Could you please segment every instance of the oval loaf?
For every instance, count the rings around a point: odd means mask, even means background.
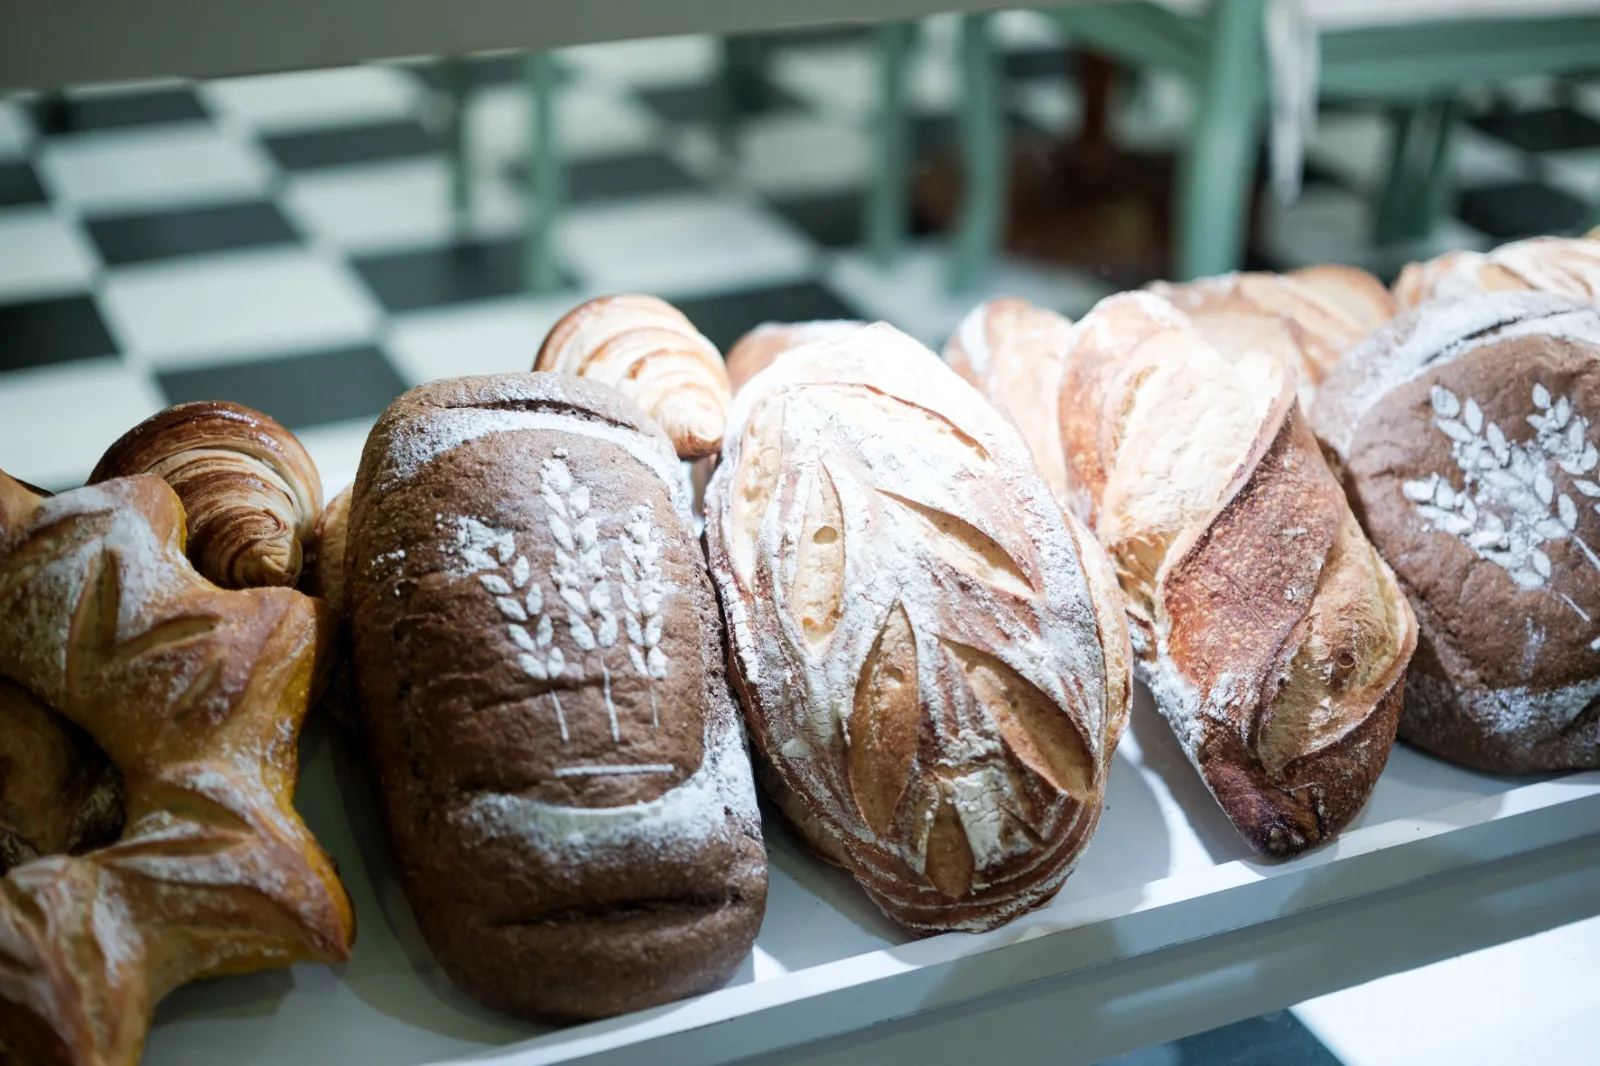
[[[1065,516],[1031,463],[1026,445],[1013,425],[921,344],[879,323],[789,351],[736,396],[727,448],[708,492],[707,535],[715,579],[729,625],[734,675],[773,796],[812,848],[846,867],[889,917],[916,934],[993,928],[1057,892],[1091,835],[1100,811],[1110,760],[1125,721],[1129,695],[1127,638],[1110,573],[1086,532]]]
[[[1366,540],[1300,412],[1289,372],[1267,351],[1255,350],[1230,363],[1171,304],[1147,292],[1103,299],[1077,326],[1061,390],[1062,435],[1074,496],[1117,568],[1143,679],[1204,781],[1246,840],[1259,852],[1292,855],[1336,834],[1361,809],[1384,765],[1397,728],[1405,670],[1415,644],[1415,622],[1391,572]]]
[[[1417,613],[1421,644],[1408,681],[1401,737],[1466,765],[1503,772],[1600,768],[1600,309],[1569,297],[1523,291],[1434,300],[1404,315],[1354,351],[1329,380],[1312,413],[1313,426],[1342,469],[1344,485],[1376,546],[1391,562]]]
[[[604,1016],[666,1002],[719,985],[745,957],[760,924],[766,892],[766,866],[748,757],[725,679],[721,629],[673,448],[644,413],[609,387],[563,375],[528,373],[437,382],[411,390],[390,406],[368,440],[352,496],[344,571],[362,724],[404,887],[429,945],[453,980],[484,1003],[517,1015],[561,1019]]]

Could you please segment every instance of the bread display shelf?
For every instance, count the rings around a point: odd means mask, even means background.
[[[443,978],[422,942],[389,864],[369,785],[348,741],[323,722],[308,729],[297,806],[337,861],[356,905],[359,932],[353,958],[343,967],[306,966],[186,986],[161,1003],[144,1062],[149,1066],[210,1066],[219,1048],[237,1049],[253,1063],[407,1066],[464,1062],[517,1066],[572,1062],[725,1063],[1139,956],[1179,955],[1178,946],[1433,878],[1583,837],[1600,827],[1600,773],[1511,778],[1464,771],[1397,744],[1371,800],[1339,839],[1290,862],[1253,860],[1140,688],[1128,732],[1116,752],[1101,824],[1076,871],[1054,901],[987,935],[950,934],[916,942],[896,931],[845,873],[819,864],[769,815],[765,827],[772,862],[769,905],[756,947],[726,989],[652,1010],[559,1031],[524,1025],[475,1005]]]

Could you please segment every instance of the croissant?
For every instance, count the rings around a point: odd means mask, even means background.
[[[246,407],[223,401],[200,401],[169,407],[129,431],[108,449],[89,478],[92,484],[135,473],[153,473],[163,478],[179,496],[187,516],[188,553],[197,570],[215,584],[227,589],[294,585],[302,567],[302,552],[322,505],[322,489],[314,463],[291,432],[270,417]]]
[[[1015,298],[996,298],[979,305],[968,314],[944,347],[944,358],[950,366],[994,403],[1012,416],[1029,447],[1041,477],[1059,500],[1066,497],[1066,473],[1059,432],[1058,395],[1063,362],[1072,325],[1070,319]]]
[[[560,372],[590,378],[618,389],[647,412],[665,430],[681,459],[696,459],[720,450],[731,392],[727,372],[719,351],[675,307],[653,296],[623,295],[593,299],[573,309],[550,330],[535,360],[533,370]]]
[[[1406,667],[1416,644],[1416,623],[1393,574],[1366,539],[1310,432],[1286,371],[1274,357],[1257,349],[1229,363],[1173,305],[1147,292],[1105,299],[1076,327],[1061,390],[1061,429],[1073,500],[1109,553],[1125,595],[1139,671],[1206,784],[1247,841],[1261,853],[1281,857],[1298,853],[1336,834],[1358,812],[1377,780],[1398,727]]]
[[[1318,386],[1347,350],[1396,313],[1395,300],[1375,277],[1354,267],[1320,266],[1284,275],[1265,273],[1233,273],[1180,284],[1157,282],[1147,288],[1185,313],[1202,338],[1230,360],[1252,349],[1262,349],[1272,354],[1295,375],[1302,400],[1309,405]]]
[[[1485,292],[1508,290],[1538,290],[1567,296],[1593,303],[1600,303],[1600,227],[1581,238],[1535,237],[1505,244],[1485,253],[1464,250],[1448,252],[1422,263],[1406,264],[1393,289],[1401,307],[1410,308],[1432,299],[1468,296]]]
[[[222,591],[201,577],[184,557],[184,508],[162,479],[146,475],[121,478],[43,499],[0,472],[0,674],[84,730],[123,774],[128,822],[118,842],[82,856],[49,856],[14,867],[0,883],[0,1059],[74,1066],[131,1066],[138,1060],[155,1002],[182,982],[311,960],[344,961],[353,935],[353,911],[333,868],[293,809],[298,734],[315,676],[323,666],[331,612],[322,602],[285,588]]]
[[[727,370],[732,391],[736,393],[751,379],[785,352],[810,342],[840,337],[866,324],[856,320],[816,320],[796,323],[764,323],[744,334],[727,353]]]

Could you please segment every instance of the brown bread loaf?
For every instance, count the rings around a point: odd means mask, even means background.
[[[1391,572],[1363,536],[1298,407],[1291,378],[1276,357],[1257,348],[1230,363],[1170,303],[1146,292],[1106,298],[1078,325],[1068,357],[1061,398],[1062,435],[1074,497],[1113,561],[1124,591],[1141,675],[1207,785],[1246,840],[1265,855],[1290,856],[1335,835],[1363,805],[1385,763],[1398,723],[1406,665],[1415,645],[1415,623]]]
[[[671,444],[646,414],[609,387],[566,375],[529,373],[436,382],[405,393],[383,415],[368,440],[351,500],[345,571],[362,726],[403,885],[429,945],[453,980],[482,1002],[517,1015],[561,1020],[605,1016],[669,1001],[720,985],[743,960],[761,923],[767,866],[742,731],[727,688],[721,627],[700,549],[690,531],[687,496]]]
[[[1060,444],[1058,403],[1061,373],[1072,321],[1048,309],[1036,308],[1021,299],[1002,297],[981,303],[968,314],[946,344],[943,355],[948,365],[1014,419],[1031,451],[1038,471],[1058,498],[1066,499],[1066,472]]]
[[[866,324],[852,320],[817,320],[797,323],[764,323],[740,337],[727,353],[727,370],[732,390],[736,393],[747,382],[786,351],[812,341],[838,337]]]
[[[1600,311],[1591,304],[1543,293],[1507,292],[1433,301],[1401,317],[1353,352],[1329,380],[1312,413],[1313,425],[1340,468],[1346,489],[1375,545],[1391,562],[1419,617],[1420,647],[1410,670],[1401,737],[1465,765],[1500,771],[1600,769],[1600,446]]]
[[[714,575],[729,625],[734,676],[773,797],[814,850],[844,865],[888,916],[915,934],[992,928],[1047,900],[1059,889],[1094,831],[1110,761],[1125,722],[1129,698],[1127,637],[1109,570],[1081,527],[1065,516],[1030,462],[1026,445],[1012,424],[922,345],[880,323],[789,351],[735,398],[727,447],[708,492],[707,537]]]

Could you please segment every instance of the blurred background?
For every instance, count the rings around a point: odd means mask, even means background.
[[[1580,233],[1600,221],[1600,19],[1593,6],[1559,19],[1406,23],[1405,4],[1346,4],[1318,39],[1290,5],[1241,0],[1213,18],[1199,5],[1110,4],[723,38],[700,36],[390,62],[199,81],[162,79],[0,95],[0,468],[50,490],[78,485],[113,438],[166,404],[227,398],[259,408],[296,430],[317,460],[330,495],[350,480],[371,421],[403,389],[436,377],[527,369],[548,326],[577,302],[604,293],[641,290],[673,301],[721,348],[763,320],[881,318],[938,347],[972,304],[1005,292],[1077,317],[1103,296],[1156,278],[1345,261],[1391,279],[1403,263],[1454,247],[1483,249],[1524,235]],[[1600,952],[1600,924],[1589,921],[1128,1056],[1129,1064],[1593,1062],[1593,960]]]

